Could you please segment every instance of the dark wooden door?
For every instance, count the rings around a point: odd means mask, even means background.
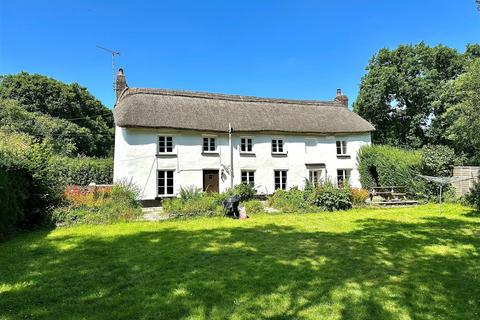
[[[219,192],[219,171],[217,170],[203,170],[203,189],[204,191],[209,193],[214,192]]]

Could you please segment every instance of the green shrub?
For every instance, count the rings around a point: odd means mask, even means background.
[[[352,192],[349,185],[344,183],[344,186],[339,188],[335,187],[331,182],[327,182],[322,185],[318,186],[316,190],[316,197],[314,201],[315,205],[323,209],[328,211],[343,210],[347,210],[352,208]]]
[[[84,194],[69,194],[66,199],[67,204],[53,210],[52,215],[52,220],[58,224],[68,225],[77,224],[103,224],[121,221],[129,221],[138,219],[142,214],[140,202],[137,200],[138,194],[138,189],[132,185],[124,184],[114,184],[110,192],[87,192]]]
[[[210,195],[203,193],[200,197],[190,198],[186,200],[179,198],[173,198],[165,199],[162,204],[164,211],[174,217],[184,217],[207,216],[219,216],[223,215],[223,207],[219,203],[218,197],[214,194]]]
[[[49,145],[36,143],[33,139],[24,134],[14,133],[6,133],[0,130],[0,239],[5,238],[7,234],[15,230],[34,227],[42,223],[49,209],[60,201],[61,186],[57,179],[48,169],[48,162],[52,154]]]
[[[264,212],[264,209],[262,203],[258,200],[251,200],[244,203],[245,209],[247,214],[256,214]]]
[[[186,201],[195,199],[199,199],[203,194],[203,192],[201,188],[198,188],[192,185],[193,186],[184,187],[186,188],[182,187],[180,189],[179,196],[182,201]]]
[[[442,145],[429,145],[423,147],[421,151],[422,155],[420,166],[420,170],[421,174],[429,176],[439,176],[444,177],[453,175],[453,167],[456,165],[461,165],[465,160],[463,156],[458,156],[452,148]],[[437,201],[439,200],[438,196],[439,184],[429,181],[425,181],[425,196],[431,201]],[[443,188],[444,197],[442,197],[442,201],[452,202],[456,200],[454,188],[452,185],[444,185]]]
[[[226,198],[233,195],[237,195],[240,196],[240,201],[246,201],[252,199],[255,195],[257,191],[256,191],[255,187],[247,183],[243,182],[233,187],[235,188],[231,189],[228,189],[225,193],[224,198]]]
[[[466,198],[467,203],[471,205],[477,209],[478,210],[480,210],[480,177],[477,178],[479,179],[475,182],[474,183],[473,187],[470,189],[470,193],[466,195],[465,200]]]
[[[269,199],[269,204],[273,207],[279,210],[287,213],[300,212],[314,212],[319,210],[310,204],[305,198],[304,192],[294,187],[287,191],[278,189]]]
[[[51,173],[58,176],[59,181],[66,185],[78,185],[85,186],[91,183],[102,184],[111,184],[113,180],[113,159],[109,158],[100,158],[80,157],[74,158],[55,156],[50,159],[49,164],[49,169],[53,172]]]
[[[360,150],[358,156],[358,168],[360,175],[360,181],[363,187],[369,189],[378,186],[404,186],[409,193],[416,194],[425,194],[425,182],[419,177],[422,158],[422,152],[418,151],[410,151],[389,146],[363,146]]]

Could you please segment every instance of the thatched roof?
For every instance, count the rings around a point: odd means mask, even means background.
[[[230,122],[235,132],[258,132],[267,131],[291,133],[356,133],[369,132],[375,130],[371,124],[338,102],[333,101],[291,100],[194,92],[158,89],[127,88],[120,94],[114,110],[114,114],[116,125],[123,127],[187,129],[203,131],[226,132]]]

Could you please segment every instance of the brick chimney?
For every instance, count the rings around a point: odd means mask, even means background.
[[[123,70],[121,67],[118,71],[117,77],[116,80],[116,99],[118,100],[119,97],[123,90],[128,87],[127,82],[126,84],[126,79],[124,75]]]
[[[337,89],[336,94],[336,98],[335,96],[334,101],[342,105],[343,106],[348,108],[348,98],[345,94],[344,96],[341,89]]]

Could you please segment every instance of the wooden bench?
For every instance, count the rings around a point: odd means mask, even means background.
[[[373,204],[373,196],[379,196],[383,198],[383,201],[376,202],[374,203],[385,205],[400,205],[417,204],[418,202],[414,200],[407,200],[407,194],[405,186],[384,186],[382,187],[373,187],[370,193],[370,200]]]

